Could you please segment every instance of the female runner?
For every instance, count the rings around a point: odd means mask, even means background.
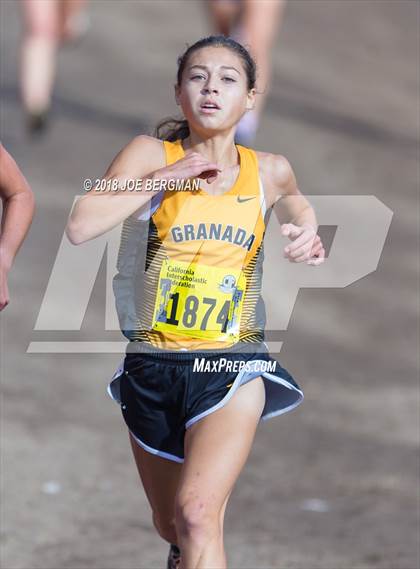
[[[153,522],[160,536],[171,544],[167,567],[186,569],[227,567],[223,539],[223,522],[228,499],[249,454],[258,423],[296,407],[302,400],[303,392],[288,372],[269,355],[264,339],[265,309],[260,295],[263,239],[269,210],[281,198],[279,216],[289,221],[281,226],[282,234],[291,240],[283,252],[288,261],[318,264],[324,260],[324,249],[318,236],[314,210],[298,189],[291,166],[284,156],[255,151],[233,143],[237,121],[255,105],[255,65],[247,50],[237,42],[219,35],[198,40],[180,57],[175,95],[186,120],[160,124],[157,137],[137,136],[115,157],[104,178],[114,185],[114,190],[93,192],[77,200],[66,230],[71,243],[78,244],[103,234],[124,221],[114,287],[121,328],[129,340],[123,362],[108,385],[108,394],[120,404],[138,471],[153,513]],[[130,179],[143,180],[138,192],[126,192]],[[168,181],[183,183],[183,191],[170,191]],[[149,182],[166,188],[158,193],[145,190]],[[199,180],[199,190],[189,185]]]

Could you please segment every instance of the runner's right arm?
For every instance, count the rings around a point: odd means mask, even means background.
[[[103,234],[115,227],[140,207],[152,198],[152,192],[138,191],[134,192],[112,191],[108,187],[103,191],[93,189],[88,193],[77,200],[69,218],[66,228],[66,235],[72,243],[77,245]],[[145,136],[138,136],[123,148],[114,159],[103,177],[104,180],[118,180],[120,186],[125,180],[151,177],[152,172],[160,168],[165,164],[162,145],[158,140]]]
[[[217,165],[209,162],[203,157],[197,153],[190,153],[180,160],[169,166],[165,166],[166,162],[164,152],[163,143],[159,140],[149,136],[141,135],[132,140],[115,158],[104,176],[104,180],[118,180],[121,186],[128,180],[139,179],[145,180],[172,179],[176,180],[197,177],[215,179],[216,175]],[[145,191],[143,182],[142,188],[133,192],[120,190],[114,191],[110,189],[105,191],[93,190],[86,195],[78,199],[70,215],[66,228],[66,233],[71,243],[77,245],[99,236],[111,230],[149,201],[154,195],[154,191]]]

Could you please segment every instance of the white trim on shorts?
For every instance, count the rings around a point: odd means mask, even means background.
[[[180,463],[184,462],[184,459],[175,455],[154,448],[148,445],[138,437],[128,428],[129,433],[130,432],[137,444],[150,453]],[[122,404],[121,400],[116,396],[112,393],[111,386],[112,381],[122,376],[124,372],[124,362],[125,358],[123,358],[117,368],[110,382],[107,387],[107,392],[111,399],[113,400],[121,406]]]
[[[294,391],[298,394],[297,400],[291,404],[266,414],[262,414],[260,418],[260,422],[285,413],[295,408],[303,401],[304,397],[303,392],[285,379],[277,376],[268,372],[254,371],[247,371],[245,368],[239,372],[227,394],[216,404],[187,421],[184,427],[187,429],[206,416],[225,406],[240,386],[261,376],[267,380],[274,382]],[[128,429],[137,443],[147,451],[153,454],[179,463],[183,463],[185,459],[164,451],[159,450],[149,446],[140,439],[129,429]],[[119,365],[110,382],[107,387],[107,391],[111,399],[121,405],[121,401],[113,395],[110,387],[113,380],[123,375],[124,365],[124,358]],[[266,362],[266,360],[250,360],[253,362]]]
[[[155,455],[157,455],[163,458],[169,459],[179,463],[183,463],[184,459],[170,453],[164,452],[166,451],[161,451],[149,446],[140,439],[129,429],[128,429],[131,434],[137,443],[145,450]]]
[[[299,394],[299,398],[293,403],[283,408],[261,416],[259,421],[264,421],[277,415],[279,415],[296,407],[303,401],[304,395],[302,391],[284,379],[276,376],[267,372],[247,371],[245,368],[240,371],[234,381],[230,390],[218,403],[206,410],[200,413],[186,422],[185,427],[187,429],[193,424],[208,415],[225,406],[236,391],[241,385],[246,383],[261,376],[269,380],[282,385],[289,389],[293,390]],[[267,360],[252,360],[252,362],[264,362]],[[245,378],[245,382],[241,380]]]

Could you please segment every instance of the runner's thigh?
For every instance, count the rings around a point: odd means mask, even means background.
[[[129,431],[130,441],[138,471],[140,477],[145,490],[146,495],[153,511],[158,515],[160,519],[170,519],[174,517],[174,502],[182,468],[182,463],[178,463],[161,457],[148,452],[141,447],[135,440]]]
[[[245,463],[251,448],[257,426],[265,404],[265,390],[262,378],[258,377],[240,387],[225,406],[199,420],[187,429],[184,444],[185,458],[179,484],[176,507],[182,507],[188,504],[193,508],[200,502],[200,508],[204,507],[209,516],[218,516]]]

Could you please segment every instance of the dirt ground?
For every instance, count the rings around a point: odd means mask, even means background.
[[[228,563],[231,569],[413,569],[419,565],[418,438],[418,181],[418,41],[419,3],[412,1],[292,0],[273,53],[273,84],[255,148],[285,155],[294,167],[302,193],[309,195],[374,195],[394,213],[377,269],[350,285],[301,288],[286,329],[270,335],[270,340],[283,342],[279,358],[305,391],[305,401],[296,410],[261,424],[250,456],[231,497],[225,521]],[[120,332],[104,330],[105,263],[101,267],[81,330],[34,330],[73,200],[84,178],[101,176],[112,158],[128,140],[177,110],[172,95],[177,56],[189,43],[211,31],[200,1],[91,1],[91,29],[80,45],[66,48],[60,54],[52,126],[46,136],[34,141],[26,135],[17,89],[20,23],[17,2],[1,1],[1,140],[20,165],[35,193],[38,208],[29,234],[10,275],[11,303],[1,315],[1,484],[1,567],[5,569],[163,569],[168,549],[152,526],[150,509],[134,467],[126,429],[117,405],[108,396],[105,388],[122,356],[118,353],[28,353],[30,342],[67,341],[123,341]],[[281,302],[274,282],[267,284],[269,310]]]

